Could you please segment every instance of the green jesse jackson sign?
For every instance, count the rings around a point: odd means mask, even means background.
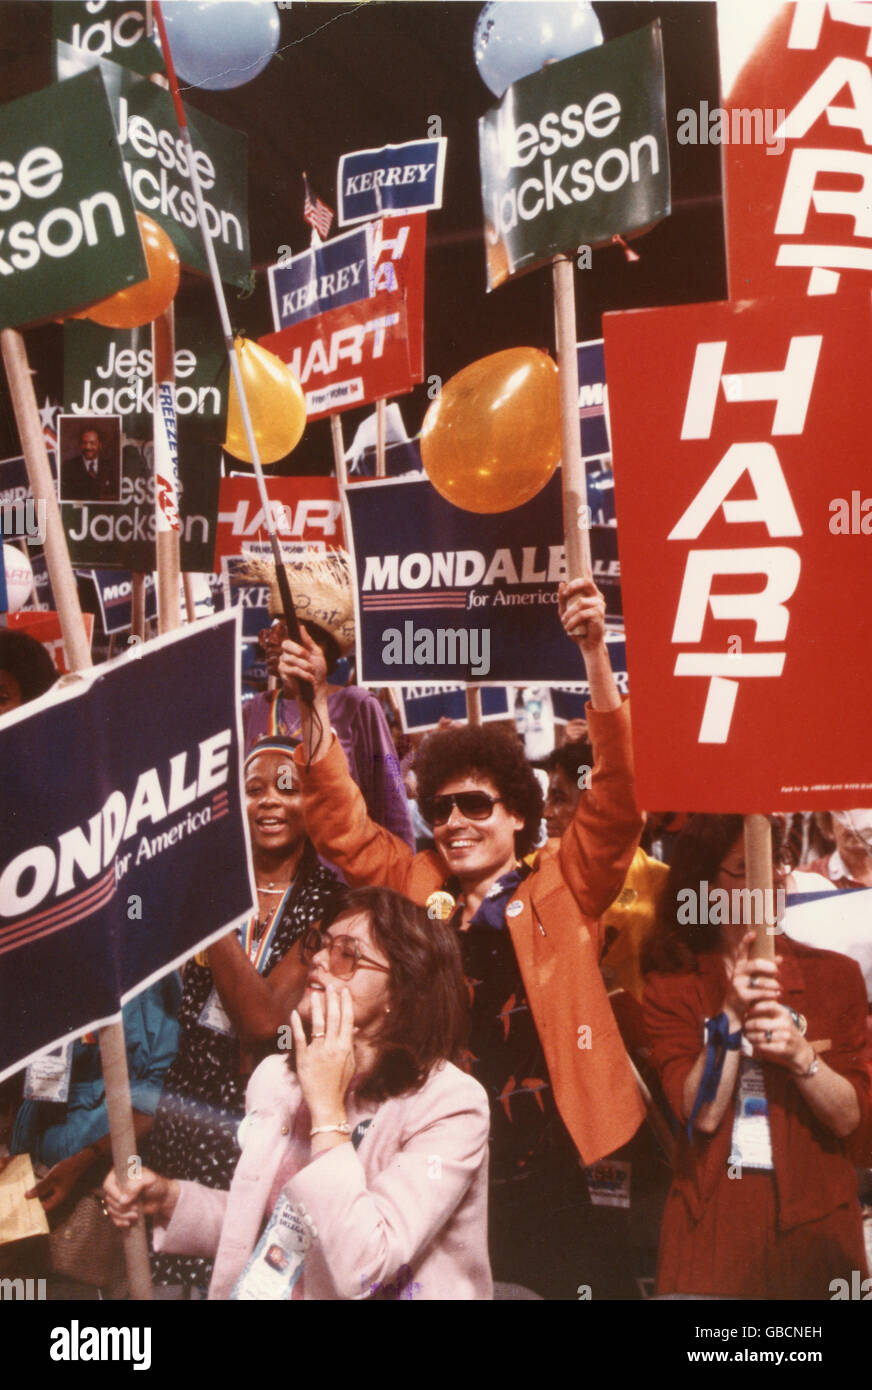
[[[147,268],[131,197],[123,171],[112,115],[99,71],[94,70],[21,99],[0,108],[0,328],[33,323],[91,303],[146,278]]]
[[[170,93],[151,81],[144,80],[114,64],[104,61],[101,66],[116,116],[119,143],[135,206],[160,224],[172,240],[183,264],[208,274],[208,264],[199,227],[186,147],[181,138]],[[247,200],[247,136],[206,116],[187,103],[186,110],[204,202],[206,220],[222,279],[234,285],[245,285],[251,270]]]
[[[545,263],[554,254],[607,243],[617,234],[634,234],[651,227],[671,211],[661,30],[658,20],[645,28],[593,50],[550,65],[510,86],[499,105],[479,120],[479,144],[489,291],[510,278]]]
[[[107,59],[100,59],[99,66],[114,115],[121,157],[135,207],[157,222],[169,235],[183,264],[207,275],[208,264],[200,233],[186,147],[181,139],[170,92]],[[251,268],[247,204],[247,136],[185,105],[203,194],[206,220],[222,279],[240,287],[248,283]],[[64,42],[56,43],[60,71],[69,72],[93,60]]]

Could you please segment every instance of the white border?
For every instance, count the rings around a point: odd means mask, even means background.
[[[447,148],[447,136],[431,137],[425,136],[419,139],[407,141],[400,144],[390,144],[349,152],[340,156],[337,173],[338,224],[343,227],[350,227],[382,217],[404,216],[442,208],[444,172]],[[344,171],[345,161],[362,155],[401,151],[413,145],[420,145],[428,143],[438,144],[434,201],[401,208],[392,206],[346,220],[344,214]]]

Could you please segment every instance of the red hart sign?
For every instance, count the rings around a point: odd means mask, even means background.
[[[724,128],[705,135],[723,142],[729,287],[731,299],[755,298],[773,294],[816,295],[872,288],[872,4],[846,0],[801,0],[798,4],[761,5],[758,0],[718,0],[718,20]]]
[[[368,298],[338,307],[257,340],[288,364],[304,390],[308,420],[408,392],[423,379],[423,321],[426,214],[386,217],[373,225],[374,294]]]
[[[604,322],[629,678],[632,693],[638,800],[646,808],[740,813],[847,808],[872,804],[872,744],[868,732],[872,661],[872,606],[869,601],[872,513],[868,451],[872,428],[872,395],[856,363],[872,360],[872,315],[867,296],[700,305],[606,315]]]

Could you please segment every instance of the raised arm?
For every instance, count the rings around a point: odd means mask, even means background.
[[[590,917],[600,917],[621,890],[644,824],[635,802],[628,702],[623,702],[614,679],[605,640],[605,601],[592,581],[574,580],[559,587],[560,615],[566,632],[583,655],[589,684],[588,729],[594,753],[594,769],[579,768],[578,776],[587,787],[580,796],[573,821],[562,837],[560,852],[562,872],[582,910]]]
[[[303,645],[288,640],[283,643],[278,672],[285,683],[301,677],[310,681],[316,694],[311,708],[300,702],[302,741],[293,756],[300,778],[307,831],[319,854],[340,869],[351,886],[376,884],[404,891],[414,852],[409,844],[370,818],[362,793],[350,775],[343,750],[331,726],[326,694],[326,666],[321,652],[303,630]]]

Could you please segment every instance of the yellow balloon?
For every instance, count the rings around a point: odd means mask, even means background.
[[[305,398],[299,383],[286,364],[278,357],[251,340],[238,338],[235,345],[254,433],[261,463],[267,465],[277,462],[293,450],[302,436],[306,422]],[[252,459],[249,450],[234,378],[231,371],[224,449],[236,458],[251,463]]]
[[[534,348],[512,348],[476,361],[449,380],[428,410],[420,433],[423,467],[439,494],[460,508],[479,513],[496,513],[513,509],[536,495],[553,475],[561,455],[558,367],[548,355]]]

